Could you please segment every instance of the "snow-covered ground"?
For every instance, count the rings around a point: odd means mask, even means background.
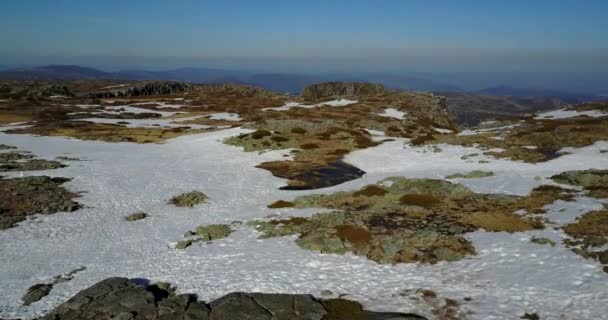
[[[560,119],[576,117],[581,116],[595,117],[599,117],[608,116],[608,113],[597,110],[578,111],[574,110],[558,109],[560,110],[556,110],[540,113],[534,119]]]
[[[326,189],[307,191],[278,191],[286,182],[255,166],[261,162],[282,159],[285,149],[263,153],[244,153],[240,148],[224,145],[222,139],[248,131],[239,128],[208,133],[181,137],[162,144],[109,143],[50,137],[0,134],[0,143],[17,146],[45,158],[67,155],[89,160],[71,163],[67,168],[24,174],[73,177],[66,187],[83,195],[77,200],[86,206],[77,212],[41,216],[0,233],[0,318],[31,318],[46,312],[84,288],[109,276],[124,276],[171,282],[182,292],[197,293],[202,300],[211,300],[231,291],[251,291],[318,294],[325,289],[360,300],[368,308],[375,310],[419,312],[433,319],[432,307],[421,301],[411,299],[413,289],[432,289],[440,295],[462,301],[466,297],[472,301],[462,303],[468,319],[517,319],[526,312],[538,312],[542,319],[607,319],[608,277],[599,264],[576,255],[562,245],[563,232],[552,228],[514,234],[477,232],[466,235],[474,243],[478,254],[456,262],[442,262],[435,265],[411,264],[383,265],[349,254],[341,256],[302,250],[288,237],[258,240],[256,230],[241,226],[229,237],[207,245],[195,245],[183,251],[173,247],[186,231],[203,224],[259,219],[273,213],[288,215],[310,215],[317,210],[267,209],[268,204],[280,199],[289,200],[298,195],[352,190],[390,176],[438,178],[475,169],[496,172],[493,177],[458,180],[478,192],[526,194],[536,186],[548,182],[547,177],[565,170],[608,167],[608,154],[601,154],[599,149],[608,149],[608,142],[600,142],[546,163],[532,164],[493,159],[480,154],[472,160],[491,160],[486,164],[460,158],[481,151],[475,148],[441,145],[442,152],[436,153],[427,147],[409,147],[402,138],[350,154],[345,160],[367,172],[362,178]],[[555,202],[547,216],[556,226],[572,221],[579,214],[602,207],[599,200],[581,197],[575,203]],[[56,284],[50,295],[28,307],[21,306],[20,298],[31,285],[51,280],[53,276],[86,266],[72,281]],[[198,189],[210,196],[210,203],[192,208],[178,208],[165,203],[171,196]],[[555,247],[530,243],[531,236],[552,238],[558,243]],[[137,211],[147,212],[150,217],[136,222],[126,222],[123,217]]]
[[[337,107],[346,106],[352,104],[359,102],[358,101],[346,99],[338,99],[335,100],[324,102],[318,104],[308,105],[302,104],[298,102],[287,102],[284,106],[278,107],[266,108],[262,109],[263,111],[272,110],[279,111],[283,111],[288,110],[295,107],[308,109],[326,106]]]
[[[161,118],[139,119],[118,119],[96,118],[92,118],[76,119],[79,121],[86,121],[98,123],[113,124],[119,124],[123,122],[128,122],[128,124],[124,124],[125,126],[130,127],[163,127],[170,128],[185,127],[189,127],[193,129],[207,129],[213,127],[208,125],[188,124],[184,124],[176,123],[176,121],[180,121],[193,120],[199,117],[189,117],[187,118],[181,118],[177,119],[169,118]]]
[[[407,112],[403,112],[398,110],[394,108],[387,108],[381,113],[379,113],[380,116],[396,118],[397,119],[403,120],[407,116]]]
[[[214,120],[237,121],[241,121],[242,120],[239,115],[240,114],[234,113],[222,112],[220,113],[215,113],[208,115],[209,119]]]

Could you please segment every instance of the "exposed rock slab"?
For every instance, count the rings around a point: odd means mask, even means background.
[[[175,319],[188,320],[291,320],[295,319],[306,320],[396,320],[425,319],[420,316],[396,313],[380,313],[365,311],[358,302],[337,299],[327,300],[319,300],[309,295],[272,294],[256,293],[230,293],[208,304],[197,300],[194,295],[186,294],[175,295],[172,291],[156,285],[146,286],[137,284],[133,281],[126,278],[108,278],[82,291],[41,318],[41,320],[79,320],[83,319],[98,320],[121,319],[144,320],[171,320]]]

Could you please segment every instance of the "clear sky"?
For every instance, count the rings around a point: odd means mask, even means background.
[[[185,66],[237,67],[304,70],[338,69],[377,70],[395,69],[433,71],[468,70],[518,70],[608,72],[608,0],[308,0],[304,1],[272,0],[102,0],[20,0],[3,1],[0,12],[0,65],[20,64],[77,63],[110,68],[161,68]]]

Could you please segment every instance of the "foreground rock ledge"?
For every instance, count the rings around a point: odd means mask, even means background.
[[[208,304],[197,300],[195,295],[187,294],[175,295],[167,285],[140,285],[130,279],[115,277],[106,279],[80,292],[47,315],[39,319],[46,320],[74,320],[78,319],[103,320],[115,319],[126,320],[130,319],[171,320],[177,319],[188,320],[309,320],[394,320],[426,319],[420,316],[409,314],[364,311],[359,303],[352,301],[339,299],[319,300],[309,295],[271,294],[255,293],[230,293]]]

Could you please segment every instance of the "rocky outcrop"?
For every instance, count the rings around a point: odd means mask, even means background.
[[[2,81],[0,84],[0,99],[28,100],[46,97],[56,96],[71,97],[73,95],[66,86],[38,81]]]
[[[49,214],[57,212],[70,212],[79,209],[80,205],[72,200],[77,195],[64,189],[61,185],[70,180],[65,178],[42,176],[34,176],[32,177],[6,179],[0,179],[0,216],[0,230],[11,228],[17,223],[26,219],[27,216],[37,214]]]
[[[129,86],[114,88],[109,90],[87,93],[84,95],[89,98],[103,98],[126,97],[139,96],[162,95],[166,95],[189,91],[194,87],[189,84],[181,82],[175,82],[157,81],[155,82],[151,82],[136,84]]]
[[[205,203],[208,198],[204,193],[197,191],[192,191],[192,192],[181,194],[170,199],[168,204],[172,204],[178,207],[192,207],[199,204]]]
[[[382,313],[365,311],[358,302],[339,299],[319,300],[309,295],[271,294],[257,293],[231,293],[209,303],[198,301],[195,295],[187,294],[175,295],[174,290],[165,284],[139,285],[127,278],[108,278],[80,292],[39,320],[113,319],[130,320],[238,320],[291,320],[295,319],[306,320],[402,320],[425,319],[417,315],[394,313]]]
[[[384,86],[380,84],[351,82],[326,82],[312,85],[305,87],[300,96],[307,101],[316,102],[320,100],[345,97],[353,97],[365,95],[373,95],[382,93],[386,90]]]

